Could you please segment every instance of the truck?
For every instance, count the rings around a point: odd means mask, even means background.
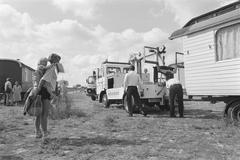
[[[93,71],[92,75],[88,76],[88,78],[86,80],[87,85],[86,88],[86,95],[90,97],[91,97],[91,98],[94,102],[97,98],[96,89],[96,73],[97,72]]]
[[[165,82],[163,74],[170,70],[174,69],[171,67],[165,66],[165,46],[160,51],[160,47],[155,47],[157,48],[145,46],[143,54],[135,54],[129,58],[129,62],[125,63],[121,62],[110,62],[106,61],[102,63],[101,67],[97,69],[96,76],[96,92],[99,102],[104,104],[105,107],[109,107],[112,104],[123,104],[125,110],[128,112],[127,97],[123,87],[124,76],[129,70],[130,65],[135,65],[136,71],[140,76],[143,82],[142,87],[143,91],[140,95],[141,102],[145,105],[152,106],[156,105],[160,107],[168,107],[168,96],[166,92],[166,88],[164,84]],[[132,98],[132,102],[134,105],[134,111],[138,112],[139,108],[134,104],[134,98]],[[147,73],[144,67],[148,67],[151,72]]]
[[[185,82],[186,92],[190,100],[196,97],[200,97],[204,100],[208,100],[212,102],[224,102],[226,105],[224,112],[225,117],[232,122],[240,122],[240,44],[240,1],[238,1],[222,7],[204,14],[197,17],[193,18],[182,27],[171,34],[170,39],[173,40],[177,38],[182,38],[183,43]]]

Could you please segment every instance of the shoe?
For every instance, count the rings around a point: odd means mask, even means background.
[[[40,139],[38,138],[42,138],[43,135],[42,135],[41,131],[37,131],[36,133],[36,137],[34,138]]]
[[[129,117],[133,117],[133,114],[131,113],[129,113]]]
[[[147,113],[142,110],[140,112],[143,116],[147,116]]]
[[[171,118],[175,118],[177,116],[175,115],[170,115]]]
[[[181,118],[184,118],[184,116],[182,115],[178,116]]]
[[[50,132],[48,131],[44,131],[43,133],[43,137],[46,138],[49,136]]]

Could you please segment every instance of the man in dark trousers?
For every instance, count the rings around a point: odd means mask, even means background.
[[[184,117],[183,112],[184,112],[183,95],[183,91],[182,86],[179,80],[175,79],[172,72],[167,72],[166,75],[166,87],[169,91],[169,95],[170,109],[170,117],[176,117],[175,112],[175,98],[177,97],[178,108],[179,112],[179,117],[183,118]]]
[[[129,116],[132,117],[133,115],[133,110],[132,97],[133,97],[136,104],[139,108],[142,115],[143,114],[144,116],[148,115],[143,111],[142,106],[140,99],[140,97],[138,91],[138,86],[141,90],[141,80],[139,75],[135,72],[134,73],[135,68],[132,64],[130,67],[130,71],[125,75],[124,82],[124,90],[127,91],[127,102],[129,110]]]

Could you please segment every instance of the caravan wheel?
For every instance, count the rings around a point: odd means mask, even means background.
[[[239,123],[240,121],[240,102],[236,102],[232,104],[231,105],[228,110],[227,115],[227,116],[230,121],[231,122],[235,123]]]

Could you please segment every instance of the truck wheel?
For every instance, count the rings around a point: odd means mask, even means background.
[[[240,102],[238,101],[239,102],[232,103],[229,108],[227,112],[227,117],[230,122],[235,123],[239,123],[240,121]]]
[[[96,99],[96,97],[95,96],[91,96],[91,98],[94,102]]]
[[[109,100],[108,99],[106,94],[104,93],[102,97],[102,103],[103,103],[105,108],[109,108],[110,104]]]

